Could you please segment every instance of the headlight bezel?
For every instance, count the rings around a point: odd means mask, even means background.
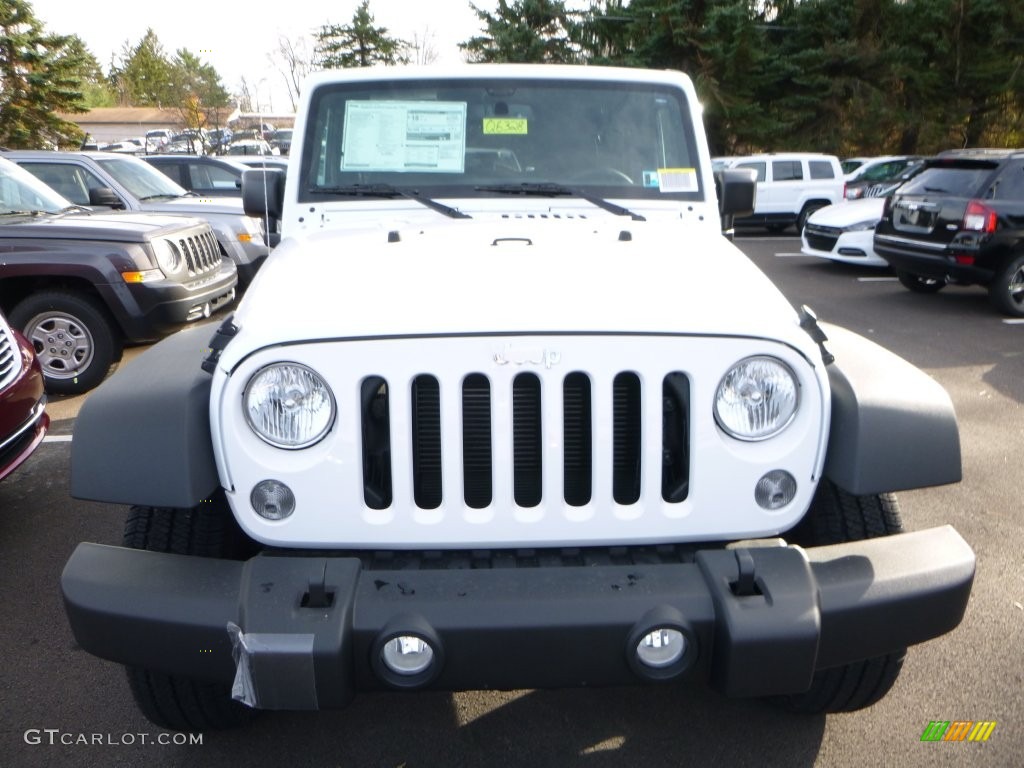
[[[762,442],[778,436],[794,422],[801,408],[801,381],[791,365],[779,358],[765,353],[742,358],[729,367],[720,379],[716,387],[712,407],[715,424],[729,437],[747,443]],[[723,393],[730,379],[745,367],[759,363],[767,363],[778,367],[780,373],[786,375],[791,385],[791,399],[789,405],[785,404],[780,417],[775,418],[769,428],[749,430],[745,431],[739,428],[723,415],[721,406]]]
[[[186,261],[180,250],[169,239],[160,239],[153,242],[154,255],[157,265],[163,274],[169,278],[179,276],[185,271]],[[169,258],[170,262],[165,261]]]
[[[338,416],[336,398],[326,378],[310,366],[294,361],[276,361],[262,366],[250,376],[242,392],[242,408],[244,420],[254,435],[267,444],[275,448],[292,451],[304,450],[319,444],[333,429]],[[328,416],[321,426],[303,440],[291,442],[283,440],[273,434],[263,431],[254,416],[250,400],[254,390],[258,384],[262,384],[262,378],[274,371],[283,369],[294,369],[312,377],[326,395],[328,406]]]

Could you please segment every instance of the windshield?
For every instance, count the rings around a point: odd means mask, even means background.
[[[5,159],[0,159],[0,214],[41,211],[49,213],[59,213],[73,204],[57,193],[26,170]]]
[[[442,80],[396,80],[324,85],[313,94],[300,171],[300,201],[323,201],[340,189],[358,185],[386,184],[414,189],[431,197],[497,196],[495,185],[563,185],[604,197],[703,200],[700,164],[688,106],[683,90],[662,84],[481,78]]]
[[[146,162],[129,157],[122,158],[103,158],[97,160],[98,164],[132,195],[140,200],[166,196],[177,197],[187,194],[185,190]]]

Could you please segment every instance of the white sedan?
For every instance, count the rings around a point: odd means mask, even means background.
[[[801,235],[803,254],[854,264],[882,267],[888,267],[888,263],[873,250],[873,238],[875,227],[881,219],[886,197],[872,197],[845,201],[819,209],[809,217]]]

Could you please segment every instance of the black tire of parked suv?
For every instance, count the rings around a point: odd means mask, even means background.
[[[997,274],[988,287],[990,300],[996,309],[1008,315],[1016,317],[1024,317],[1024,252],[1012,257]]]
[[[798,215],[796,223],[797,234],[801,234],[809,217],[815,212],[820,209],[826,207],[829,203],[819,202],[807,202]]]
[[[46,390],[52,394],[79,395],[95,387],[105,378],[111,367],[121,356],[122,342],[114,321],[100,301],[86,294],[67,290],[50,290],[29,295],[15,306],[9,316],[10,323],[20,330],[33,345],[43,370]]]
[[[131,548],[186,555],[242,560],[255,553],[257,547],[238,527],[222,493],[218,492],[210,501],[190,509],[181,509],[132,506],[126,522],[123,545]],[[125,667],[130,687],[140,711],[155,725],[181,732],[227,729],[244,725],[253,718],[255,711],[232,699],[230,686],[134,667]]]
[[[839,488],[829,480],[823,480],[818,487],[810,510],[803,520],[787,537],[790,542],[809,547],[855,541],[900,533],[903,529],[896,497],[891,494],[855,496]],[[896,682],[906,654],[906,648],[888,654],[816,672],[809,690],[803,693],[772,698],[782,707],[796,713],[811,714],[853,711],[870,706],[884,697]]]
[[[896,274],[899,281],[904,287],[913,292],[923,294],[932,294],[936,293],[946,286],[946,282],[939,279],[925,277],[897,269]]]

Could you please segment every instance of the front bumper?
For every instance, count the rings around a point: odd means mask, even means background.
[[[244,679],[247,704],[266,709],[330,709],[345,706],[357,691],[418,688],[469,690],[625,685],[667,679],[705,681],[729,696],[759,696],[807,691],[814,671],[884,654],[942,635],[958,625],[966,608],[975,569],[974,553],[953,528],[947,527],[806,550],[783,546],[698,550],[691,562],[621,565],[602,564],[550,565],[542,558],[530,568],[365,570],[357,558],[267,553],[242,562],[181,556],[84,543],[79,545],[63,570],[62,585],[66,609],[76,641],[91,654],[127,665],[228,684]],[[382,645],[394,636],[411,634],[431,642],[437,663],[428,672],[407,678],[391,673],[379,662]],[[677,628],[689,642],[682,662],[665,670],[647,669],[635,659],[636,644],[646,633],[659,628]],[[735,594],[739,583],[754,585],[750,595]]]
[[[219,270],[191,283],[179,283],[167,280],[150,283],[131,284],[125,286],[128,298],[120,297],[124,306],[120,307],[125,316],[122,321],[126,336],[134,341],[147,341],[160,338],[179,330],[183,325],[208,317],[227,307],[234,301],[239,280],[237,271],[232,261],[224,260]],[[123,290],[119,285],[112,290]]]

